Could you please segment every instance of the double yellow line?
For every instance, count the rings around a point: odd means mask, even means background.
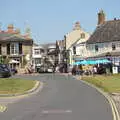
[[[115,103],[111,97],[110,96],[106,96],[111,106],[113,115],[113,120],[120,120],[120,117],[117,109]]]
[[[110,96],[109,94],[108,96],[108,94],[104,92],[100,89],[92,84],[82,80],[80,81],[94,88],[104,96],[108,101],[110,105],[112,110],[113,120],[120,120],[120,116],[118,110],[114,101]]]

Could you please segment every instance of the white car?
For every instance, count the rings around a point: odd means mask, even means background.
[[[47,72],[52,73],[54,72],[53,69],[54,68],[49,68],[48,67]]]

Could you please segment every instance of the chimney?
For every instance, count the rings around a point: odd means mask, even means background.
[[[74,26],[73,30],[80,30],[81,28],[80,23],[81,22],[77,21]]]
[[[105,14],[103,10],[101,10],[98,14],[98,25],[100,25],[104,23],[105,23]]]
[[[9,33],[13,33],[14,32],[14,28],[13,24],[9,24],[7,28],[8,28],[7,31]]]

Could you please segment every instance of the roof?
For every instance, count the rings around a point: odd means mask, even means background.
[[[120,20],[114,20],[110,21],[106,21],[105,23],[98,26],[97,27],[96,29],[87,42],[88,44],[99,43],[107,42],[120,41]]]
[[[0,32],[0,42],[13,41],[27,41],[25,42],[30,41],[34,41],[32,39],[28,39],[24,38],[24,36],[17,34],[10,33],[4,32]]]
[[[0,32],[0,40],[3,40],[8,38],[12,36],[13,34],[2,32]]]

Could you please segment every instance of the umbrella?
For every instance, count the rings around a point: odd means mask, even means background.
[[[80,65],[82,63],[79,61],[74,63],[72,64],[74,65]]]
[[[85,60],[80,62],[82,63],[80,64],[87,65],[89,64],[89,61]]]
[[[101,59],[103,60],[96,60],[95,63],[97,64],[104,63],[108,63],[112,62],[106,59]]]
[[[95,61],[91,60],[85,60],[80,62],[82,63],[80,64],[87,65],[91,65],[96,64]]]
[[[90,60],[87,62],[91,65],[97,64],[96,63],[96,62],[92,60]]]

